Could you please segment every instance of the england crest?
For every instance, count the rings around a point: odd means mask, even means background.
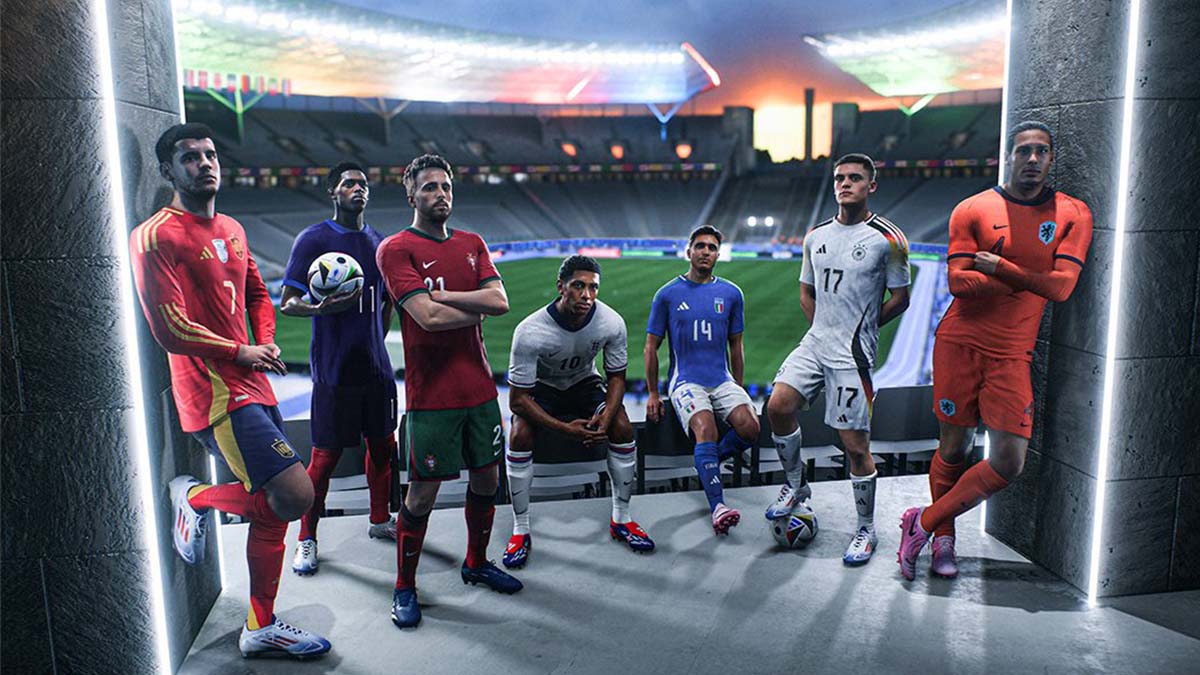
[[[1055,238],[1057,226],[1054,221],[1045,221],[1038,226],[1038,239],[1045,245],[1049,245]]]
[[[718,314],[723,314],[725,306],[724,299],[725,298],[717,297],[714,300],[714,311]]]
[[[211,240],[217,255],[217,256],[221,263],[227,263],[228,259],[228,250],[224,239],[215,238]]]

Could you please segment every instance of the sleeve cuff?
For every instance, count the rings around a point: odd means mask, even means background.
[[[309,293],[309,288],[304,284],[300,282],[290,279],[284,279],[281,285],[288,286],[298,289],[305,293]]]
[[[396,300],[396,304],[401,305],[413,296],[423,293],[428,294],[431,292],[426,288],[422,287],[409,291]]]
[[[501,281],[501,277],[497,275],[494,275],[483,278],[485,279],[480,280],[479,284],[479,288],[481,288],[491,281]]]

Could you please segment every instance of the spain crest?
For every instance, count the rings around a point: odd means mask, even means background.
[[[229,238],[229,244],[238,260],[243,260],[245,257],[245,250],[239,237],[234,236]]]

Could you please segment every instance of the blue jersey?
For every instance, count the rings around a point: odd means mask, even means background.
[[[392,382],[394,376],[384,342],[385,328],[382,323],[382,312],[387,296],[376,262],[376,250],[384,237],[365,223],[362,230],[345,229],[330,219],[307,228],[299,234],[294,243],[282,283],[308,293],[307,275],[311,262],[324,253],[339,252],[348,254],[358,261],[364,278],[363,290],[357,308],[326,316],[313,316],[310,361],[313,382],[336,386],[363,386],[381,381]]]
[[[735,284],[720,278],[704,284],[697,284],[681,275],[659,289],[654,297],[649,318],[647,332],[660,337],[667,337],[670,348],[669,390],[687,382],[709,387],[716,386],[733,379],[727,365],[727,344],[730,336],[742,333],[744,329],[743,308],[743,294]]]

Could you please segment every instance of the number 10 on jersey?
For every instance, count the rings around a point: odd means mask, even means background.
[[[707,341],[712,341],[712,324],[706,320],[697,319],[693,321],[693,341],[701,341],[701,336],[706,336]]]

